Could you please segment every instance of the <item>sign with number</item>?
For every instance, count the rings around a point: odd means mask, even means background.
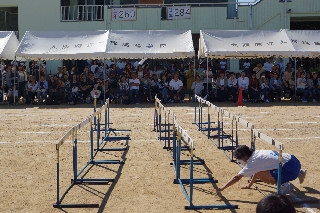
[[[137,18],[137,13],[136,8],[112,8],[112,21],[130,21],[134,20],[134,22]]]
[[[167,19],[190,19],[191,17],[191,7],[189,6],[173,6],[171,7],[167,7]]]

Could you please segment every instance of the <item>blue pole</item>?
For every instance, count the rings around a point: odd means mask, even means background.
[[[178,131],[178,146],[177,155],[177,159],[176,166],[177,164],[176,168],[177,172],[176,173],[176,178],[177,180],[180,179],[180,162],[181,146],[181,135]]]
[[[279,155],[279,159],[278,174],[277,189],[277,194],[280,194],[281,181],[282,175],[282,150],[280,150]]]
[[[97,130],[97,149],[101,148],[99,147],[100,133],[100,125],[101,119],[100,118],[101,114],[98,115]]]
[[[190,199],[190,206],[193,206],[192,200],[193,198],[193,149],[191,146],[191,151],[190,166],[190,197],[189,195]]]
[[[93,149],[94,151],[93,144],[93,130],[92,121],[90,124],[90,150],[91,160],[95,159],[94,158]],[[97,148],[99,148],[98,146]]]
[[[94,98],[94,114],[96,111],[96,98]],[[96,129],[96,116],[94,116],[94,125]]]
[[[77,133],[75,133],[76,136],[74,140],[73,153],[73,163],[74,177],[74,181],[78,180],[77,179]]]
[[[173,163],[176,168],[176,158],[177,154],[176,139],[176,132],[174,128],[176,127],[173,127]]]

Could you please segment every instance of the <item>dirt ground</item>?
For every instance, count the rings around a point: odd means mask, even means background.
[[[172,183],[175,177],[173,168],[170,164],[172,158],[167,150],[163,149],[163,143],[157,140],[157,133],[153,131],[153,122],[154,104],[150,103],[126,106],[112,104],[110,111],[112,128],[119,129],[130,129],[131,132],[118,133],[118,135],[128,135],[132,138],[127,144],[126,141],[110,142],[105,147],[128,147],[128,151],[114,152],[99,152],[94,159],[123,160],[125,164],[90,166],[85,170],[82,176],[89,178],[112,178],[116,180],[108,185],[78,185],[73,187],[63,200],[63,204],[84,203],[99,204],[99,208],[89,209],[56,209],[52,206],[56,201],[56,155],[55,144],[70,128],[90,115],[93,111],[93,105],[61,106],[29,106],[25,105],[11,106],[0,106],[0,166],[1,170],[0,179],[0,212],[56,212],[172,212],[176,213],[188,211],[183,208],[189,204],[179,185]],[[277,139],[284,144],[285,151],[293,154],[299,158],[303,167],[308,170],[307,176],[303,184],[299,184],[297,180],[292,182],[296,188],[289,198],[293,201],[298,212],[320,212],[320,183],[319,179],[320,169],[318,162],[319,139],[320,105],[313,103],[303,103],[284,102],[280,103],[247,104],[243,107],[235,107],[233,103],[216,104],[232,113],[238,115],[252,123],[262,132],[269,136]],[[219,187],[240,170],[238,165],[229,161],[225,154],[215,146],[213,142],[207,139],[205,135],[197,130],[197,126],[193,124],[194,118],[194,109],[192,103],[188,102],[183,104],[167,104],[166,106],[174,111],[180,124],[195,141],[195,155],[205,160],[206,165],[196,165],[194,169],[194,178],[202,178],[213,177],[219,181],[217,184],[198,184],[194,186],[194,205],[231,204],[239,205],[239,209],[231,210],[219,210],[219,212],[255,212],[256,204],[264,195],[255,189],[243,190],[239,188],[247,183],[247,178],[243,179],[238,183],[219,194],[214,193],[213,189]],[[72,145],[71,138],[61,146],[60,155],[60,197],[70,184],[73,178],[72,165]],[[89,125],[81,129],[78,135],[78,172],[90,158]],[[239,125],[239,143],[250,145],[250,132],[246,127]],[[276,191],[275,187],[256,183],[265,195]],[[257,149],[272,149],[272,147],[257,138]],[[188,178],[189,172],[188,166],[181,166],[181,177]],[[225,117],[225,131],[230,133],[230,121]],[[188,153],[184,152],[181,159],[189,159]],[[210,212],[218,210],[200,210],[199,212]],[[204,107],[203,112],[205,117],[208,109]],[[211,111],[214,120],[217,115]]]

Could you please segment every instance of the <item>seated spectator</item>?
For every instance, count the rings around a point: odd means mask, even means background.
[[[124,99],[124,97],[129,95],[129,84],[125,76],[123,76],[125,75],[121,76],[119,83],[119,91],[117,97],[118,103],[122,103]]]
[[[79,87],[80,85],[76,74],[73,74],[72,77],[72,79],[70,83],[71,93],[71,101],[70,99],[69,104],[74,105],[72,104],[77,104],[79,96]]]
[[[87,76],[83,74],[82,76],[81,74],[81,79],[79,84],[79,88],[80,90],[78,91],[80,96],[83,100],[83,104],[84,103],[86,99],[89,95],[91,91],[91,87],[88,83],[87,78]]]
[[[174,102],[174,100],[184,102],[185,93],[183,89],[183,82],[179,79],[179,75],[176,73],[173,78],[169,83],[170,96],[171,102]],[[175,98],[176,96],[176,100]]]
[[[37,95],[38,83],[36,82],[34,77],[32,76],[31,76],[27,86],[28,96],[28,102],[31,104],[35,103],[34,102],[35,96]]]
[[[161,95],[161,99],[163,103],[166,103],[168,100],[168,96],[169,84],[166,79],[166,75],[164,73],[161,77],[161,81],[159,83],[159,90]]]
[[[257,78],[256,80],[256,75],[257,74],[253,73],[249,82],[250,94],[250,98],[252,103],[257,103],[259,98],[259,82]]]
[[[217,78],[217,86],[216,84],[217,90],[217,101],[220,102],[224,102],[228,100],[228,90],[227,92],[228,84],[228,79],[224,76],[224,72],[222,70],[219,74],[219,78]]]
[[[105,94],[104,85],[105,83],[104,82],[101,78],[97,78],[96,80],[96,84],[94,86],[94,94],[92,94],[93,92],[91,91],[91,96],[96,96],[97,101],[100,101],[100,104],[104,104],[105,100],[109,98],[107,94],[106,92]],[[98,92],[98,93],[95,92],[99,91]]]
[[[144,75],[142,79],[140,79],[140,95],[142,95],[142,94],[146,96],[147,97],[147,101],[151,100],[151,91],[150,89],[151,85],[151,81],[147,74],[144,73]]]
[[[152,78],[151,82],[150,89],[151,92],[150,92],[152,96],[158,95],[160,92],[159,88],[159,84],[161,80],[158,78],[157,74],[152,74]],[[152,100],[151,98],[150,100]]]
[[[306,81],[304,72],[301,72],[300,76],[297,80],[297,88],[296,90],[298,95],[302,96],[301,100],[303,101],[301,102],[307,102],[307,99],[310,94],[311,96],[311,92],[310,91],[306,89],[307,83],[307,81]]]
[[[261,100],[267,102],[269,102],[268,98],[269,92],[269,80],[266,78],[265,73],[262,73],[260,77],[259,83],[260,87],[261,95]]]
[[[266,70],[264,71],[271,72],[273,71],[273,64],[271,62],[271,58],[268,58],[266,63],[265,61],[263,68]]]
[[[150,75],[151,77],[155,75],[156,75],[158,79],[159,77],[157,70],[157,66],[155,64],[152,71],[150,71]]]
[[[48,84],[48,83],[45,79],[43,75],[42,77],[41,75],[40,80],[38,83],[37,94],[38,104],[39,104],[45,100],[47,96]]]
[[[103,78],[103,71],[102,73],[99,67],[96,67],[93,74],[94,74],[94,78],[96,79],[101,78]]]
[[[69,97],[70,99],[71,90],[69,78],[70,77],[66,74],[64,74],[64,78],[62,80],[60,87],[60,92],[63,97],[64,97],[66,103],[67,101],[68,103]]]
[[[89,70],[88,66],[85,66],[84,69],[83,73],[80,75],[86,75],[84,76],[89,77]]]
[[[68,75],[69,77],[69,81],[71,81],[73,77],[74,74],[78,74],[76,72],[76,67],[74,66],[72,66],[71,70],[70,70]]]
[[[123,71],[123,75],[127,78],[125,79],[129,79],[130,78],[133,71],[130,63],[127,63]]]
[[[279,77],[278,79],[278,75],[277,73],[273,73],[273,78],[270,79],[270,83],[269,87],[270,85],[271,97],[271,101],[274,102],[276,97],[277,97],[277,100],[276,101],[280,102],[281,98],[281,94],[282,90],[281,85],[281,81]]]
[[[7,96],[8,105],[13,104],[18,105],[18,100],[19,102],[18,95],[18,91],[14,85],[13,87],[8,90],[8,98]]]
[[[196,100],[195,95],[202,97],[203,97],[204,90],[204,86],[199,75],[196,76],[196,81],[194,81],[191,87],[192,92],[193,90],[192,99],[194,103]]]
[[[97,79],[95,78],[94,73],[90,71],[89,74],[89,78],[88,76],[87,81],[90,87],[90,91],[91,90],[93,89],[95,84],[97,83]]]
[[[170,71],[169,71],[167,66],[164,66],[164,69],[161,75],[163,75],[161,76],[165,75],[168,82],[170,82],[172,80],[172,76],[173,76]]]
[[[288,66],[283,74],[282,82],[283,82],[285,93],[289,93],[288,92],[290,93],[291,89],[290,88],[290,84],[289,82],[293,75],[292,76],[292,72],[291,68],[288,68]],[[291,96],[292,98],[292,95]]]
[[[115,64],[111,64],[109,71],[109,79],[116,79],[117,81],[118,73],[118,72]]]
[[[50,102],[53,103],[58,103],[60,99],[60,92],[57,80],[57,77],[51,76],[50,75],[50,79],[48,83],[48,87]],[[68,75],[66,78],[68,79]],[[64,85],[63,83],[62,85]]]
[[[237,102],[238,94],[238,81],[235,77],[235,75],[232,71],[230,74],[230,78],[228,80],[228,90],[230,93],[232,97],[233,102]]]
[[[138,104],[139,104],[140,99],[139,95],[139,91],[140,81],[137,77],[137,75],[134,71],[134,73],[132,73],[132,76],[130,80],[129,78],[129,97],[130,103],[134,103],[134,97],[137,105]]]
[[[238,83],[239,89],[242,88],[242,93],[244,101],[246,102],[248,98],[248,96],[249,90],[248,92],[249,84],[249,79],[246,75],[244,71],[241,72],[241,77],[238,78]]]
[[[257,205],[256,209],[256,213],[296,213],[296,211],[293,205],[290,201],[285,195],[279,194],[270,194],[261,199]]]
[[[311,89],[313,100],[313,102],[317,102],[316,101],[320,96],[320,79],[318,77],[316,72],[315,71],[312,75],[312,80]]]
[[[205,92],[206,91],[205,93],[207,94],[212,91],[212,83],[213,73],[212,69],[208,70],[204,70],[201,75],[203,79],[203,84]],[[211,62],[213,66],[213,61],[211,61]],[[208,88],[208,92],[207,90]]]

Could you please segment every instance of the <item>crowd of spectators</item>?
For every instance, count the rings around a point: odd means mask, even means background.
[[[39,63],[32,61],[28,64],[17,62],[6,63],[3,61],[1,65],[0,101],[4,100],[9,104],[24,102],[28,104],[55,104],[66,103],[71,104],[90,103],[95,95],[100,94],[97,100],[101,102],[107,98],[119,104],[138,104],[142,101],[151,101],[156,94],[164,103],[174,102],[194,101],[194,93],[209,100],[221,102],[230,101],[237,102],[239,91],[242,91],[243,101],[259,102],[280,101],[285,98],[305,102],[311,101],[315,102],[319,100],[320,94],[320,80],[316,72],[312,73],[308,72],[299,64],[295,70],[290,62],[285,65],[281,59],[277,65],[273,63],[271,58],[264,61],[259,61],[252,65],[250,60],[245,60],[242,64],[243,72],[229,72],[226,60],[211,60],[207,70],[203,61],[196,65],[196,70],[192,61],[187,64],[183,61],[164,61],[160,71],[157,66],[150,67],[148,63],[139,60],[132,62],[121,60],[117,62],[110,61],[107,65],[98,60],[86,60],[83,69],[72,66],[58,67],[55,74],[46,70],[46,62]]]

